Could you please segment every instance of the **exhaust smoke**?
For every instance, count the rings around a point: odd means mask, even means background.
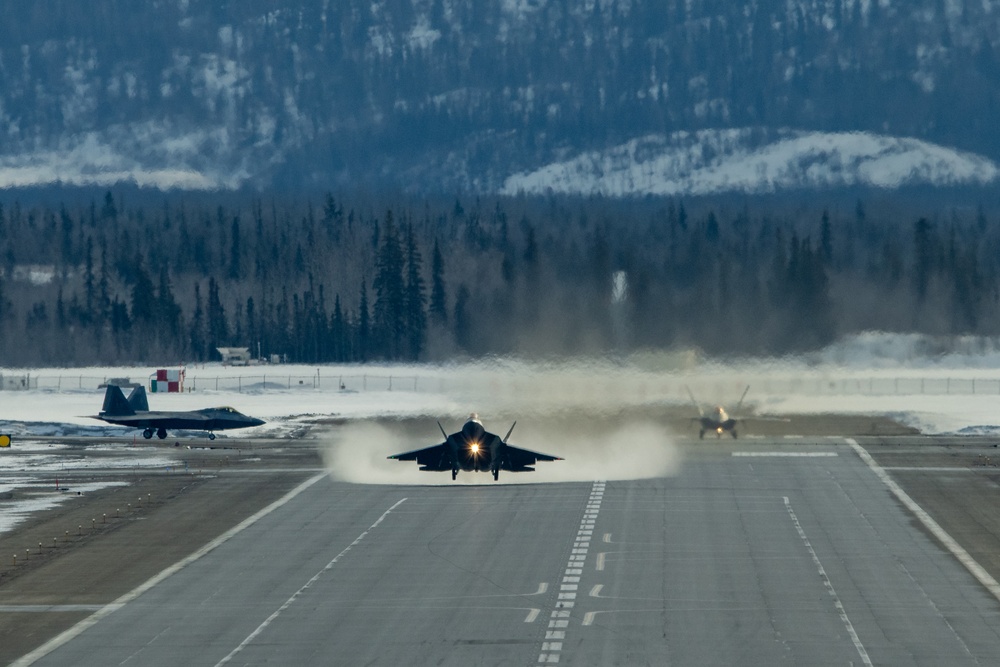
[[[537,463],[535,472],[513,473],[501,470],[499,482],[494,482],[489,473],[460,472],[454,483],[447,472],[422,472],[415,463],[386,460],[389,455],[440,444],[441,438],[434,420],[429,418],[398,420],[369,420],[350,423],[334,428],[322,437],[320,450],[332,479],[349,483],[425,485],[574,482],[655,478],[676,475],[682,462],[679,450],[669,432],[664,426],[651,420],[624,417],[598,419],[593,417],[572,418],[563,414],[554,418],[533,418],[533,423],[519,423],[509,441],[511,445],[562,457],[564,461]],[[502,436],[512,420],[498,417],[485,423],[487,429]],[[457,431],[461,423],[445,427],[448,432]]]

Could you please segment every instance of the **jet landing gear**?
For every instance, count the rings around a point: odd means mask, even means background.
[[[453,481],[457,479],[458,470],[457,469],[453,469],[452,472],[452,479]]]
[[[143,430],[142,434],[145,439],[151,439],[154,431],[150,428],[147,428]]]
[[[497,481],[499,476],[499,469],[492,470],[494,482],[495,481]]]

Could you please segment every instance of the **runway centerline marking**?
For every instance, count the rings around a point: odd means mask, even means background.
[[[210,542],[192,554],[168,567],[136,588],[103,607],[98,611],[19,659],[11,663],[11,667],[27,667],[73,639],[102,619],[138,597],[185,567],[198,560],[258,521],[289,502],[314,484],[328,477],[325,471],[306,480],[283,496],[260,510]]]
[[[404,497],[389,508],[365,531],[353,542],[338,554],[325,566],[310,579],[264,621],[237,646],[227,655],[214,666],[219,667],[229,662],[267,628],[277,617],[294,603],[298,597],[314,584],[323,574],[329,570],[370,532],[374,529],[397,507],[408,499]]]
[[[847,614],[845,609],[824,568],[801,525],[791,505],[788,497],[782,497],[789,516],[798,534],[808,551],[826,589],[832,598],[841,620],[849,634],[855,647],[866,666],[872,667],[872,663],[868,654]]]
[[[858,455],[890,490],[896,497],[921,523],[930,533],[934,535],[957,560],[998,600],[1000,600],[1000,584],[953,538],[921,507],[904,491],[874,459],[868,452],[853,439],[844,439]]]
[[[600,510],[606,484],[602,481],[594,482],[564,573],[556,604],[556,608],[552,613],[552,618],[568,618],[569,612],[564,610],[573,608],[578,595],[580,577],[584,563],[588,555],[595,522]],[[541,646],[541,652],[537,660],[537,664],[559,664],[564,641],[544,641]],[[560,628],[546,632],[545,640],[557,639],[564,640],[568,621],[550,621],[550,628]]]

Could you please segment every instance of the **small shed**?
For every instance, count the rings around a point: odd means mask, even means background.
[[[150,392],[155,393],[182,393],[185,373],[185,369],[159,369],[149,377],[150,385]]]
[[[251,360],[251,354],[248,347],[216,347],[217,350],[221,356],[223,365],[244,366],[249,365]]]

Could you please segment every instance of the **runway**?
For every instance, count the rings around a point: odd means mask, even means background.
[[[649,480],[493,485],[485,474],[481,486],[404,486],[348,484],[317,476],[144,588],[102,606],[65,640],[52,643],[14,664],[61,665],[259,665],[263,664],[424,665],[691,665],[1000,664],[1000,602],[912,516],[869,465],[843,440],[760,440],[682,443],[683,462],[677,476]]]

